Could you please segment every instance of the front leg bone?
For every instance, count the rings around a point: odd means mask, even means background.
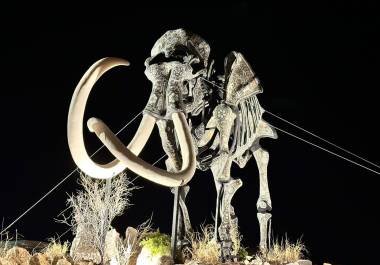
[[[162,144],[162,146],[168,158],[165,162],[166,164],[167,170],[171,172],[175,172],[181,169],[181,164],[182,160],[180,152],[178,150],[176,141],[175,137],[174,126],[173,121],[169,120],[159,120],[155,123],[157,123]]]
[[[242,181],[239,179],[233,179],[227,183],[223,183],[223,195],[221,207],[221,223],[218,229],[219,235],[222,245],[222,259],[225,261],[232,261],[237,254],[237,249],[235,249],[237,243],[239,233],[238,230],[238,219],[235,214],[234,209],[231,204],[232,199],[237,190],[242,186]]]

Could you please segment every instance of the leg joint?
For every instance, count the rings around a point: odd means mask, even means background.
[[[272,209],[271,203],[265,200],[259,200],[257,203],[257,211],[260,213],[266,213],[271,211]]]

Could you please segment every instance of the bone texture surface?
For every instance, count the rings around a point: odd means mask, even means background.
[[[115,157],[115,161],[105,165],[98,165],[89,158],[85,150],[82,129],[83,115],[88,95],[95,82],[104,72],[113,67],[122,64],[126,65],[125,61],[105,59],[108,64],[104,65],[104,61],[100,61],[89,70],[79,84],[74,94],[69,116],[68,126],[70,149],[77,164],[88,175],[100,178],[108,178],[128,167],[148,180],[170,187],[180,187],[178,199],[178,217],[172,220],[179,220],[176,238],[181,241],[185,232],[191,231],[191,213],[187,209],[185,199],[190,188],[186,186],[194,175],[195,166],[201,171],[211,170],[217,191],[215,221],[215,236],[222,246],[222,261],[232,261],[237,253],[233,243],[238,237],[238,219],[231,204],[234,195],[243,183],[241,179],[231,175],[231,167],[234,162],[242,169],[253,157],[257,165],[259,173],[259,197],[256,203],[259,223],[260,247],[266,250],[270,231],[270,212],[272,208],[267,176],[269,154],[259,145],[259,140],[264,137],[277,138],[276,131],[261,118],[265,110],[260,106],[257,96],[263,89],[254,71],[241,53],[233,51],[227,55],[224,61],[224,72],[218,74],[214,66],[214,61],[210,56],[210,45],[199,36],[183,29],[177,29],[168,31],[157,40],[152,49],[150,55],[145,61],[145,74],[152,84],[152,91],[143,112],[144,117],[138,132],[128,147],[124,146],[102,121],[96,119],[89,121],[89,126]],[[166,171],[153,167],[137,157],[150,135],[153,123],[157,125],[163,148],[167,156]]]

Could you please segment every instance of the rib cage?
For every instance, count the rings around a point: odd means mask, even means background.
[[[237,108],[237,115],[231,137],[232,139],[232,144],[230,148],[230,152],[234,159],[238,159],[246,153],[250,148],[253,144],[256,138],[256,133],[259,121],[261,120],[264,111],[260,105],[256,95],[254,95],[239,102]]]

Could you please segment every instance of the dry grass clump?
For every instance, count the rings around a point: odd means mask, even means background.
[[[63,243],[60,242],[55,240],[54,238],[50,239],[49,238],[49,243],[46,248],[43,249],[42,253],[45,254],[50,261],[51,262],[58,260],[65,257],[69,250],[69,244],[67,241]]]
[[[116,256],[114,257],[118,265],[126,265],[130,264],[130,261],[135,253],[133,247],[135,245],[131,244],[127,244],[121,240],[118,240],[116,243],[117,253],[116,251]]]
[[[151,218],[137,227],[135,235],[130,235],[123,240],[118,240],[116,245],[117,251],[115,259],[119,265],[128,265],[136,263],[137,257],[141,250],[140,244],[145,238],[152,230],[151,228],[152,224],[151,223]]]
[[[1,234],[0,237],[0,258],[4,258],[6,254],[7,250],[11,248],[9,243],[11,239],[6,231],[5,233]]]
[[[5,258],[7,251],[17,244],[18,238],[23,237],[17,231],[17,229],[14,236],[10,235],[9,231],[3,231],[4,228],[3,227],[4,220],[3,219],[2,223],[0,231],[1,231],[0,238],[0,258]]]
[[[231,229],[232,249],[232,253],[231,253],[233,257],[237,257],[234,259],[244,259],[246,254],[246,250],[242,245],[242,240],[243,236],[240,234],[238,230]]]
[[[283,238],[280,243],[277,239],[273,244],[271,244],[268,250],[260,252],[256,257],[260,259],[274,265],[278,265],[290,263],[298,261],[304,257],[304,252],[307,252],[305,245],[300,241],[302,240],[298,240],[294,243],[291,243],[286,237],[285,240]]]
[[[215,229],[213,225],[207,225],[205,226],[201,226],[201,232],[194,232],[187,235],[187,239],[188,239],[190,243],[190,247],[185,248],[184,256],[193,260],[200,263],[207,264],[216,264],[219,262],[220,254],[220,244],[216,241],[214,237],[214,233]]]

